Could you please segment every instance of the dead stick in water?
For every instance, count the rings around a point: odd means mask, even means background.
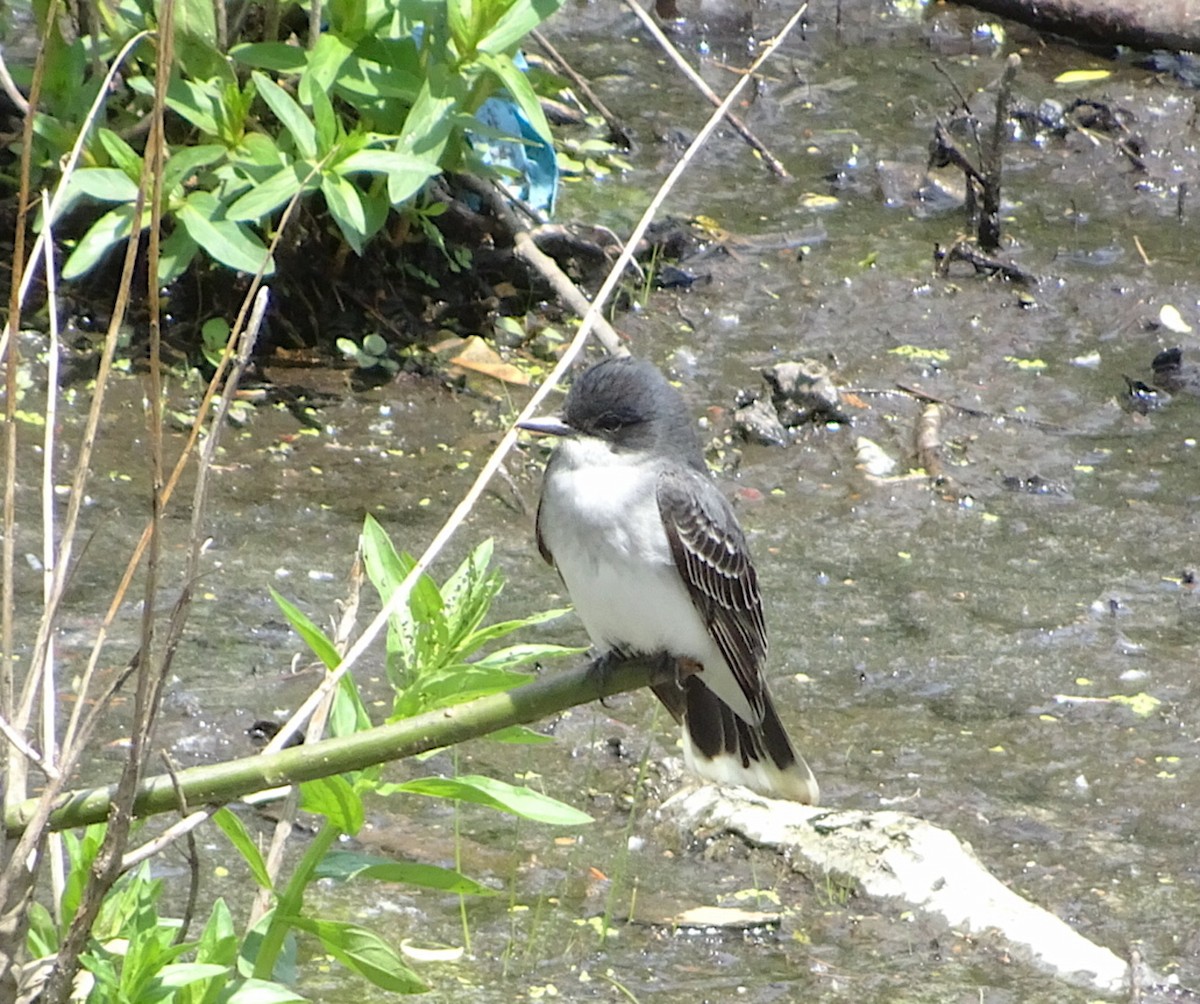
[[[557,70],[569,79],[574,87],[579,90],[588,102],[604,119],[609,129],[611,138],[625,149],[632,148],[632,139],[629,132],[617,117],[606,106],[591,88],[589,84],[536,28],[529,34],[555,66]]]
[[[981,154],[983,180],[978,238],[980,246],[986,251],[996,251],[1000,245],[1000,221],[1003,150],[1013,81],[1021,64],[1020,56],[1014,52],[1008,57],[998,87],[993,128]]]
[[[683,57],[650,16],[639,4],[636,0],[625,0],[626,3],[672,60],[713,106],[717,107],[721,104],[721,100]],[[771,171],[781,178],[791,177],[783,164],[761,142],[737,115],[727,111],[725,118],[755,151],[759,153]]]
[[[552,258],[538,248],[530,232],[521,222],[500,191],[492,184],[467,175],[459,176],[459,182],[484,198],[495,215],[511,231],[514,244],[514,252],[548,281],[565,304],[582,318],[588,313],[591,303]],[[594,322],[595,334],[607,352],[614,355],[628,354],[621,336],[598,314]]]
[[[915,445],[918,463],[932,481],[941,481],[946,477],[940,454],[942,444],[940,432],[942,412],[941,406],[933,402],[925,402],[915,428]]]

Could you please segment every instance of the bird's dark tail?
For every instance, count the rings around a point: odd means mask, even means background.
[[[819,788],[816,779],[804,759],[793,748],[775,709],[769,693],[765,693],[765,711],[761,724],[752,725],[740,717],[694,674],[679,681],[653,687],[654,692],[684,728],[684,757],[689,767],[703,778],[719,785],[742,785],[767,797],[784,798],[815,805],[819,799]]]

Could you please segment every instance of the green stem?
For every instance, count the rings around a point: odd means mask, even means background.
[[[177,810],[181,796],[192,806],[227,803],[260,790],[339,774],[453,745],[513,725],[530,723],[580,704],[668,680],[668,673],[654,660],[631,660],[594,671],[594,663],[557,672],[515,689],[346,736],[263,755],[182,770],[174,777],[160,775],[144,779],[139,785],[132,809],[136,818]],[[116,785],[73,791],[60,797],[50,819],[50,830],[79,827],[106,820]],[[36,813],[37,799],[29,799],[12,807],[4,817],[8,836],[18,836]]]
[[[312,841],[271,914],[271,919],[254,960],[254,978],[262,980],[273,980],[276,964],[285,944],[287,935],[292,926],[292,918],[300,916],[304,892],[311,880],[317,866],[342,833],[338,828],[325,823]]]

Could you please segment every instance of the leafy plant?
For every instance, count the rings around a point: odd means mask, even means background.
[[[492,541],[481,542],[440,588],[426,575],[422,575],[412,592],[408,606],[393,617],[388,629],[387,674],[396,695],[389,721],[506,690],[530,679],[525,669],[543,660],[577,654],[583,650],[548,644],[512,644],[476,658],[481,650],[518,632],[564,615],[565,607],[483,627],[484,618],[504,584],[500,573],[491,567]],[[361,538],[366,572],[384,603],[415,565],[413,557],[396,551],[378,523],[368,515]]]
[[[388,343],[377,333],[369,333],[363,337],[361,344],[355,343],[351,338],[339,337],[336,341],[337,348],[347,358],[354,361],[360,369],[381,369],[391,373],[397,373],[400,363],[391,357]]]
[[[259,850],[236,816],[222,809],[216,822],[246,861],[257,882],[275,893],[276,905],[256,926],[241,953],[241,972],[261,980],[280,979],[289,941],[298,931],[318,938],[327,952],[377,986],[396,992],[418,992],[428,988],[379,936],[354,924],[313,918],[304,911],[304,892],[314,879],[399,881],[434,890],[472,896],[490,895],[490,890],[454,869],[393,860],[335,848],[339,837],[356,835],[364,821],[363,795],[369,792],[384,796],[417,795],[473,803],[550,825],[577,826],[591,821],[585,813],[530,788],[476,775],[419,778],[397,783],[381,783],[377,769],[302,784],[302,809],[324,817],[323,824],[282,889],[273,888]],[[518,670],[534,661],[579,651],[555,645],[513,644],[469,661],[483,649],[525,628],[560,615],[560,610],[486,626],[482,624],[503,583],[500,574],[490,567],[491,541],[479,545],[441,587],[422,575],[406,608],[394,617],[389,629],[388,676],[398,690],[391,719],[510,688],[529,678]],[[369,516],[363,529],[362,548],[368,575],[385,601],[414,564],[410,556],[397,553],[379,524]],[[371,726],[365,707],[349,675],[343,677],[330,717],[331,732],[339,736]],[[340,659],[331,641],[295,606],[276,596],[286,617],[326,666],[335,667]],[[544,737],[525,729],[509,729],[502,738],[512,741],[546,741]]]
[[[151,877],[148,863],[122,877],[103,904],[92,931],[92,941],[81,960],[85,974],[80,983],[90,1001],[118,1001],[124,1004],[150,1004],[171,999],[183,1004],[240,1004],[254,1000],[280,1004],[304,1000],[282,984],[237,975],[239,941],[227,903],[218,897],[198,941],[180,941],[181,925],[177,919],[161,916],[159,909],[164,883]],[[62,904],[63,923],[59,926],[42,904],[31,904],[27,945],[34,959],[48,959],[56,953],[79,904],[86,879],[101,845],[105,829],[103,824],[90,827],[81,835],[64,834],[68,868],[66,890]]]
[[[227,320],[222,317],[215,317],[205,321],[201,328],[201,346],[202,352],[207,362],[214,367],[218,366],[230,336],[231,330]]]
[[[527,33],[558,9],[562,0],[356,0],[329,3],[321,33],[305,48],[274,40],[233,42],[221,50],[214,9],[202,0],[179,4],[174,39],[178,71],[167,90],[166,103],[173,115],[163,176],[163,217],[168,228],[158,277],[165,283],[180,275],[202,250],[212,260],[239,272],[273,271],[276,264],[266,249],[284,206],[294,198],[321,195],[325,216],[357,253],[378,233],[393,210],[409,210],[428,179],[446,169],[495,173],[475,147],[496,133],[474,116],[493,95],[507,94],[530,133],[516,142],[551,147],[551,134],[533,87],[518,65],[516,49]],[[77,278],[92,269],[110,248],[150,221],[149,206],[134,220],[145,153],[124,137],[134,135],[153,102],[156,47],[142,42],[104,108],[105,123],[89,138],[82,167],[70,179],[68,207],[94,203],[106,208],[78,240],[64,266],[64,277]],[[56,21],[38,4],[41,34],[48,40],[45,103],[36,120],[36,164],[51,173],[84,125],[86,110],[98,87],[93,61],[109,58],[138,32],[155,28],[157,5],[136,0],[99,10],[96,30],[68,44]],[[427,211],[417,219],[424,227],[434,215]],[[450,259],[462,268],[467,263],[459,253]]]
[[[396,882],[462,897],[491,896],[494,891],[454,869],[386,858],[340,847],[341,838],[356,835],[364,825],[364,795],[433,797],[474,804],[549,825],[579,826],[591,821],[589,815],[528,787],[478,775],[420,777],[400,782],[382,782],[377,768],[301,783],[300,807],[322,821],[284,882],[273,879],[259,846],[238,815],[224,807],[212,819],[242,859],[253,882],[272,896],[273,906],[242,936],[225,900],[215,900],[199,939],[183,941],[180,921],[160,913],[164,882],[152,878],[147,864],[121,878],[104,902],[81,960],[90,1000],[148,1004],[169,1000],[187,1004],[238,1004],[303,1001],[288,985],[295,981],[299,937],[315,938],[325,952],[377,988],[394,993],[417,993],[430,989],[382,936],[353,922],[321,916],[305,899],[315,880]],[[401,686],[395,707],[429,709],[505,689],[528,678],[519,670],[534,661],[578,651],[553,645],[509,644],[480,656],[517,631],[561,614],[562,610],[484,626],[484,620],[503,583],[499,573],[490,567],[491,543],[485,542],[439,587],[426,576],[419,583],[409,608],[393,620],[388,675]],[[82,901],[87,880],[102,846],[105,828],[99,825],[64,837],[68,866],[59,924],[41,904],[31,906],[27,945],[34,958],[49,959],[57,952]],[[378,524],[369,518],[362,537],[367,567],[380,592],[392,589],[412,563],[410,556],[397,554]],[[349,674],[337,691],[329,720],[332,733],[344,735],[371,727],[370,718]],[[277,596],[284,614],[321,660],[332,668],[340,659],[332,642],[297,608]],[[506,740],[547,741],[528,730],[509,730]]]

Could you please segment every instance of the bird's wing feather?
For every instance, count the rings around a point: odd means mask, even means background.
[[[549,548],[544,534],[542,522],[545,505],[545,494],[544,490],[539,500],[535,523],[535,532],[538,551],[545,562],[557,570],[557,566],[552,553]]]
[[[757,576],[751,560],[745,538],[729,504],[703,473],[685,467],[663,472],[657,484],[657,502],[673,558],[697,610],[701,613],[712,637],[756,715],[761,717],[765,709],[764,685],[761,670],[766,658],[767,640]]]

